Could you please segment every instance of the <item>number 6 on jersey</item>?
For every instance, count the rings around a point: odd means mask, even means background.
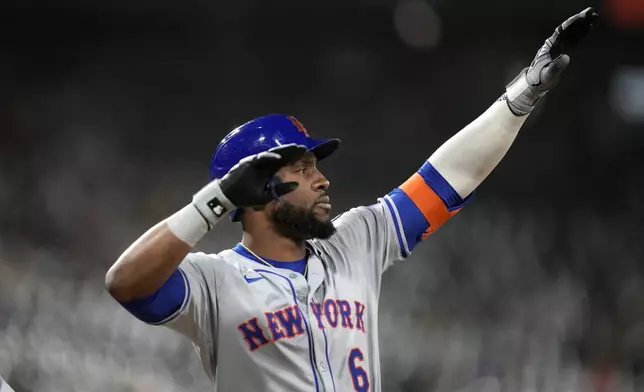
[[[362,367],[358,366],[358,363],[364,362],[364,357],[362,351],[358,348],[353,348],[349,354],[348,361],[348,365],[352,380],[355,391],[360,392],[367,392],[370,386],[368,374],[366,372]]]

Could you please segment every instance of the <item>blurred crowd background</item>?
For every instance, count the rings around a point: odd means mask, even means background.
[[[322,164],[336,212],[373,201],[407,179],[439,145],[489,107],[560,22],[588,6],[595,6],[602,18],[587,41],[577,49],[562,81],[530,117],[510,152],[461,213],[418,248],[408,260],[385,273],[380,309],[384,392],[533,392],[540,391],[601,392],[644,391],[644,83],[644,0],[449,0],[311,0],[307,1],[119,0],[2,1],[0,28],[0,374],[18,392],[161,392],[213,390],[188,342],[171,331],[142,324],[119,307],[104,291],[103,275],[123,250],[149,227],[186,204],[207,181],[209,158],[220,138],[241,123],[268,112],[296,115],[315,137],[340,137],[344,143],[337,155]],[[213,253],[237,243],[241,228],[226,221],[197,246]]]

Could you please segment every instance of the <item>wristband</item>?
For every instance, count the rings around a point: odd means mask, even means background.
[[[193,204],[189,204],[169,217],[166,222],[171,232],[178,238],[192,247],[194,247],[197,243],[209,230],[209,225],[205,219]]]
[[[205,221],[209,230],[225,215],[235,207],[222,191],[219,180],[214,180],[200,190],[193,196],[192,203]]]

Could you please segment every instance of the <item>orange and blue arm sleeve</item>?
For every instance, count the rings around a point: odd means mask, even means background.
[[[384,201],[392,215],[401,251],[403,257],[407,257],[417,244],[421,242],[438,229],[448,220],[460,211],[463,206],[472,198],[473,193],[462,199],[454,189],[429,162],[425,162],[418,171],[402,184],[384,197]]]

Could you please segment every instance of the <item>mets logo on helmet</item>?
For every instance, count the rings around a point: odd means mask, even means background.
[[[308,132],[301,122],[294,117],[292,116],[288,116],[288,119],[292,122],[299,132],[300,132],[304,133],[306,137],[310,137],[309,133]]]

